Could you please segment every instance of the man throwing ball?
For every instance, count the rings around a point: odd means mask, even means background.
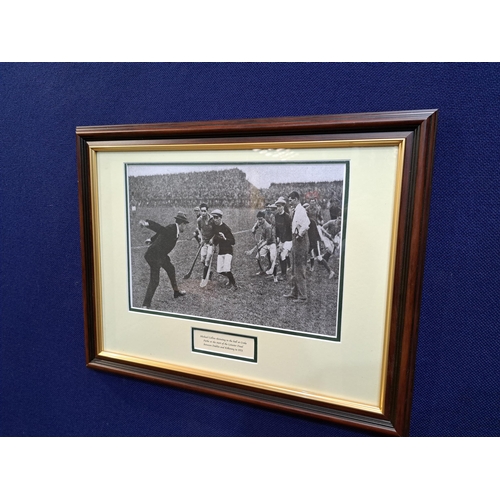
[[[180,233],[184,232],[186,226],[189,222],[186,216],[183,212],[179,212],[175,217],[175,223],[165,226],[163,226],[151,220],[140,220],[139,223],[142,227],[147,227],[156,233],[151,239],[151,243],[144,257],[150,267],[150,278],[143,304],[143,308],[151,308],[152,299],[159,284],[160,276],[160,269],[162,268],[166,271],[172,286],[174,293],[174,298],[186,295],[185,291],[179,290],[176,280],[175,269],[168,254],[173,250],[179,237]]]

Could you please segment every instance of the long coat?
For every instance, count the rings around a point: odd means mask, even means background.
[[[170,280],[174,292],[178,292],[178,288],[176,280],[175,269],[170,260],[169,254],[175,246],[177,241],[177,224],[171,224],[167,226],[163,226],[151,220],[147,220],[148,228],[152,230],[156,233],[151,239],[151,244],[144,256],[150,267],[150,279],[143,304],[144,307],[150,307],[153,296],[159,284],[160,274],[160,268],[165,269]]]
[[[156,233],[151,240],[151,244],[145,254],[146,261],[151,264],[162,264],[165,259],[175,246],[177,241],[177,227],[176,223],[165,226],[163,226],[151,220],[147,220],[148,224],[148,228]]]

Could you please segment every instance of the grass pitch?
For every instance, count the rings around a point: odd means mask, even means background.
[[[290,269],[286,281],[275,282],[271,279],[255,274],[260,270],[254,255],[248,256],[244,253],[255,245],[254,235],[250,231],[256,220],[256,211],[243,208],[223,208],[223,220],[231,229],[235,237],[232,271],[238,286],[238,290],[226,289],[227,278],[216,274],[216,252],[212,264],[212,278],[205,288],[200,288],[202,268],[199,256],[189,279],[183,279],[190,269],[199,246],[193,236],[196,226],[192,208],[139,207],[130,222],[130,250],[132,307],[141,308],[149,279],[149,267],[144,258],[147,247],[144,241],[155,233],[138,225],[139,219],[149,219],[164,225],[173,224],[175,215],[179,209],[186,213],[191,222],[181,235],[170,257],[175,268],[179,288],[187,292],[186,296],[175,299],[166,271],[161,270],[160,283],[152,302],[152,309],[161,312],[185,315],[194,318],[217,320],[246,326],[269,327],[284,333],[321,335],[331,337],[336,335],[339,263],[338,258],[331,258],[329,264],[337,278],[329,279],[327,270],[318,264],[313,272],[307,271],[308,303],[294,303],[282,296],[290,291]]]

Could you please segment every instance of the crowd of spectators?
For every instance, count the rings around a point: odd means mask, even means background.
[[[265,198],[271,202],[275,200],[280,196],[287,196],[291,191],[296,191],[302,194],[302,202],[310,202],[311,199],[316,199],[318,203],[323,210],[328,210],[333,205],[341,207],[342,203],[343,185],[343,181],[328,182],[272,183],[265,193]]]
[[[129,177],[129,188],[139,206],[187,206],[203,201],[212,207],[247,207],[260,206],[264,200],[262,192],[250,183],[246,178],[246,174],[238,169],[205,171],[147,176]]]
[[[181,206],[185,207],[204,202],[211,207],[254,208],[258,209],[269,203],[273,203],[281,196],[286,196],[293,191],[298,191],[302,193],[304,202],[308,202],[312,198],[316,198],[322,209],[327,210],[333,205],[341,207],[343,187],[343,181],[307,183],[303,182],[295,183],[273,183],[266,189],[258,189],[246,179],[246,174],[237,168],[225,170],[218,170],[144,176],[129,176],[129,191],[137,206],[145,206],[152,207],[161,206],[176,207]]]

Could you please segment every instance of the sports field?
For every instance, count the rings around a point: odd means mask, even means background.
[[[149,207],[139,206],[130,221],[130,254],[132,307],[141,308],[149,279],[149,267],[144,258],[147,247],[145,241],[154,234],[150,229],[141,227],[138,222],[142,219],[149,219],[165,226],[174,222],[174,217],[179,210],[186,213],[191,223],[180,237],[170,257],[175,268],[179,288],[188,292],[185,296],[174,299],[170,282],[165,271],[161,271],[160,284],[154,296],[151,309],[157,312],[170,313],[258,327],[269,327],[274,331],[293,334],[312,334],[332,337],[336,335],[339,259],[331,257],[329,266],[334,270],[336,277],[329,280],[328,271],[317,263],[313,272],[307,271],[308,303],[294,303],[282,296],[290,290],[290,269],[286,281],[275,282],[265,276],[258,276],[259,267],[254,253],[250,257],[244,253],[255,245],[255,238],[250,230],[256,220],[256,210],[244,208],[222,208],[224,213],[223,220],[231,229],[236,239],[232,267],[238,290],[226,289],[227,278],[216,274],[216,253],[212,263],[213,278],[205,288],[201,288],[202,266],[198,258],[190,278],[183,278],[189,271],[197,253],[198,244],[193,235],[196,225],[192,207]],[[325,221],[328,215],[325,210]]]

